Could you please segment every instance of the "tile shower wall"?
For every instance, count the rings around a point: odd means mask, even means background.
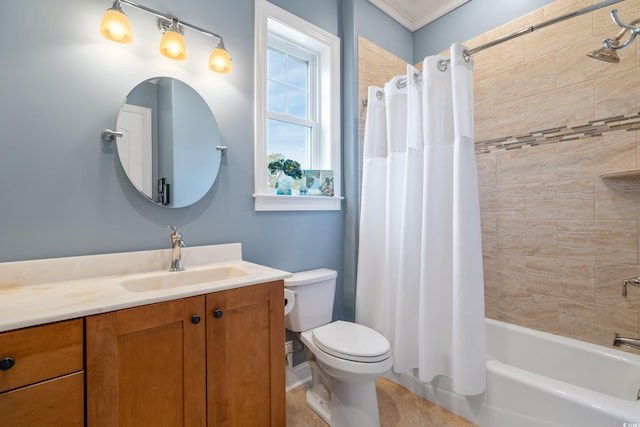
[[[593,130],[606,119],[616,116],[634,117],[640,112],[639,42],[619,52],[620,64],[609,64],[589,58],[585,54],[601,46],[602,39],[615,35],[617,31],[608,14],[608,8],[543,29],[474,55],[475,85],[475,128],[477,145],[494,138],[525,139],[546,129],[559,128],[568,135],[545,145],[545,135],[537,138],[540,145],[477,154],[483,234],[486,315],[492,318],[603,345],[611,345],[613,332],[639,337],[640,289],[631,288],[626,299],[621,294],[622,279],[640,274],[639,258],[640,178],[602,179],[602,173],[639,168],[640,138],[636,127],[612,127],[603,133],[596,131],[574,133],[572,128]],[[472,47],[519,29],[592,4],[588,1],[560,0],[467,42]],[[640,2],[625,2],[617,5],[620,18],[628,22],[640,16]]]
[[[639,246],[640,178],[602,179],[601,174],[640,167],[640,134],[632,127],[600,133],[594,131],[554,139],[552,143],[477,154],[483,238],[486,315],[499,320],[603,345],[610,345],[614,332],[635,337],[640,336],[640,288],[630,288],[627,299],[621,296],[621,280],[640,274]],[[474,55],[475,82],[475,129],[478,148],[485,141],[497,139],[519,140],[552,128],[560,128],[571,134],[571,128],[593,127],[614,116],[634,117],[640,113],[640,42],[620,51],[621,64],[609,64],[586,57],[586,53],[601,46],[602,39],[617,34],[606,8],[526,35]],[[466,42],[466,46],[473,47],[531,25],[592,4],[592,1],[560,0]],[[359,41],[360,95],[364,99],[368,84],[381,85],[399,71],[380,70],[374,75],[363,74],[363,69],[380,62],[393,63],[393,56],[363,40]],[[617,5],[621,20],[628,22],[640,16],[640,2],[624,2]]]

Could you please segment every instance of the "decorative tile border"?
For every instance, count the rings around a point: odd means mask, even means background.
[[[589,138],[599,136],[605,133],[616,131],[635,131],[640,130],[640,111],[639,113],[627,116],[622,115],[589,121],[587,124],[571,127],[564,126],[534,131],[526,135],[515,136],[511,136],[475,142],[475,149],[476,153],[489,153],[495,151],[509,150],[523,147],[550,144],[562,141],[566,141]]]

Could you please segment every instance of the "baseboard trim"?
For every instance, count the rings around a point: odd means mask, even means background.
[[[308,382],[311,380],[311,369],[308,362],[304,362],[298,365],[297,365],[290,369],[286,367],[286,390],[287,392]]]

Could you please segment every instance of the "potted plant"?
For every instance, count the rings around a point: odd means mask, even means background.
[[[285,159],[281,154],[269,155],[268,169],[270,176],[270,183],[276,190],[276,194],[283,195],[291,195],[291,179],[298,180],[302,179],[302,172],[300,163],[291,159]]]

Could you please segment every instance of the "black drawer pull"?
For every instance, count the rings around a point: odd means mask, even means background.
[[[214,318],[218,319],[222,317],[223,315],[223,314],[222,310],[218,309],[215,309],[213,313]]]
[[[15,364],[15,359],[11,357],[7,357],[0,360],[0,370],[5,371],[6,371],[12,368]]]
[[[201,318],[198,314],[192,316],[191,320],[193,324],[199,324],[201,320]]]

